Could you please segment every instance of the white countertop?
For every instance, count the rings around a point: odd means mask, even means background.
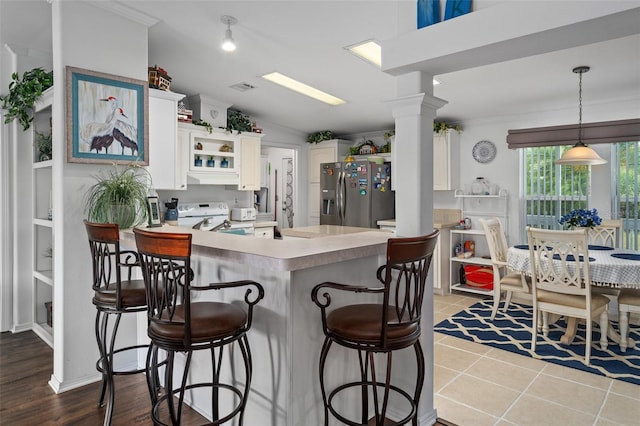
[[[283,240],[257,238],[223,233],[195,230],[189,227],[165,226],[147,229],[155,232],[176,233],[189,233],[193,235],[192,241],[194,254],[207,256],[236,263],[249,263],[253,266],[284,271],[292,271],[375,255],[385,255],[388,238],[393,237],[391,233],[374,229],[323,225],[282,230]],[[121,231],[122,242],[133,242],[134,237],[131,229]],[[295,238],[287,239],[287,235]]]

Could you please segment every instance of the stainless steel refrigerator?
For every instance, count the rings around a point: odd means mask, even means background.
[[[376,164],[363,160],[364,161],[321,163],[320,192],[321,201],[320,224],[377,228],[377,220],[393,219],[395,215],[395,195],[391,188],[391,163]]]

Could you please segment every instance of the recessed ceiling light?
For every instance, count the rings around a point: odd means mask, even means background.
[[[373,40],[369,40],[349,46],[344,48],[359,57],[375,65],[379,68],[381,67],[381,46]]]
[[[312,87],[282,74],[278,72],[273,72],[262,76],[262,78],[299,93],[331,105],[339,105],[347,102],[320,90]]]
[[[360,58],[365,60],[370,63],[375,65],[379,68],[381,68],[381,47],[376,41],[372,40],[369,40],[349,46],[347,46],[344,48]],[[437,85],[441,83],[434,78],[433,81],[433,85]]]

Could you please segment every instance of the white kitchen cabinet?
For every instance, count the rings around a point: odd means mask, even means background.
[[[275,234],[274,231],[274,226],[260,226],[256,225],[255,227],[254,225],[254,237],[259,238],[273,239]]]
[[[260,190],[261,182],[261,142],[262,134],[250,133],[240,133],[240,175],[239,190],[252,191]]]
[[[149,89],[149,163],[148,170],[153,180],[154,189],[187,190],[186,162],[186,144],[178,137],[177,104],[185,95],[154,89]]]
[[[35,104],[32,132],[34,144],[32,170],[32,263],[31,297],[32,303],[32,330],[53,349],[54,336],[52,319],[53,309],[53,299],[54,277],[53,273],[54,257],[53,246],[54,242],[52,201],[53,191],[52,181],[53,175],[53,164],[51,154],[43,155],[38,145],[47,135],[52,145],[58,142],[52,140],[53,135],[51,126],[53,94],[54,88],[49,88]]]
[[[237,185],[239,190],[251,191],[260,189],[260,178],[261,138],[265,135],[248,132],[228,132],[221,129],[213,129],[210,134],[205,127],[189,124],[179,124],[179,137],[187,147],[186,174],[188,184]]]
[[[433,151],[434,157],[433,168],[434,190],[456,190],[459,186],[459,174],[460,137],[458,131],[450,130],[445,133],[433,133]]]
[[[309,218],[308,225],[318,225],[320,217],[320,164],[330,162],[343,161],[345,157],[349,154],[349,149],[354,142],[345,140],[333,139],[314,144],[309,145],[308,160],[309,186],[308,198],[309,196]]]

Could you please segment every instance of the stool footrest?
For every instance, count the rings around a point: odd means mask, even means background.
[[[364,382],[356,381],[358,382],[350,382],[339,386],[330,393],[328,397],[328,407],[327,407],[334,417],[343,423],[352,426],[361,426],[363,422],[350,420],[338,413],[333,406],[332,401],[339,393],[354,387],[361,387],[365,385],[369,387],[377,387],[386,388],[387,384],[383,382],[375,382],[370,381]],[[409,414],[399,421],[392,422],[392,424],[402,425],[410,421],[416,412],[417,408],[417,404],[413,401],[413,397],[405,391],[394,385],[389,384],[389,392],[393,391],[405,398],[409,404],[411,410]]]

